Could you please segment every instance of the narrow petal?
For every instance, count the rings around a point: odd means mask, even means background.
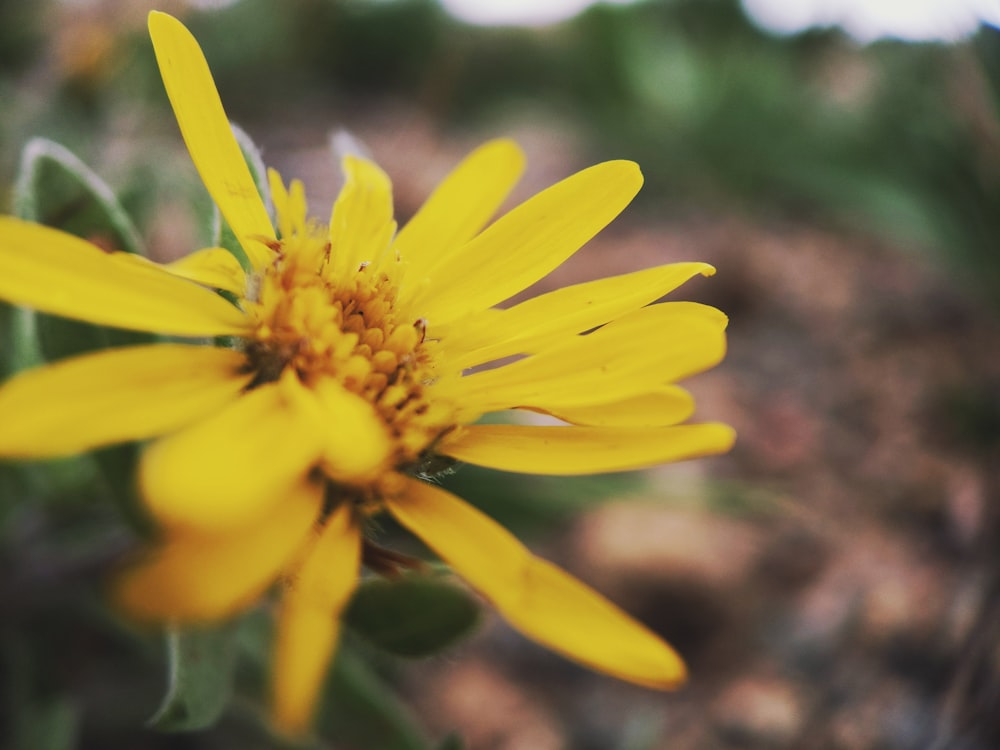
[[[173,274],[205,286],[230,292],[241,297],[245,295],[247,282],[246,274],[236,257],[226,249],[218,247],[199,250],[164,266]]]
[[[182,336],[240,335],[248,329],[248,321],[238,309],[216,294],[177,277],[151,263],[144,263],[110,254],[79,238],[57,230],[7,217],[0,217],[0,299],[37,310],[101,325]]]
[[[459,421],[470,421],[480,414],[501,409],[551,404],[584,405],[629,399],[663,385],[689,376],[717,364],[725,354],[725,317],[714,308],[687,302],[671,302],[644,308],[612,322],[588,335],[574,336],[535,355],[503,366],[458,378],[444,378],[434,386],[445,397],[464,406]]]
[[[706,263],[688,262],[670,264],[566,287],[544,294],[503,310],[489,309],[467,320],[457,321],[440,336],[454,361],[453,368],[459,370],[512,355],[536,353],[556,339],[585,332],[647,305],[675,289],[698,273],[710,277],[716,270]]]
[[[444,179],[396,237],[392,247],[405,263],[413,267],[413,275],[419,279],[433,273],[436,268],[449,262],[454,252],[481,230],[497,211],[523,173],[525,159],[522,151],[512,140],[498,139],[486,143],[473,151]]]
[[[281,381],[261,386],[240,397],[234,404],[215,416],[154,444],[145,452],[140,465],[140,483],[149,509],[158,521],[169,528],[218,530],[249,523],[281,502],[288,488],[299,483],[322,454],[324,435],[316,429],[315,416],[304,411],[301,387],[293,376],[286,376]]]
[[[246,361],[241,354],[227,349],[177,344],[162,344],[109,350],[65,360],[18,374],[0,389],[0,412],[3,416],[3,428],[0,432],[0,455],[21,458],[67,455],[114,443],[148,438],[174,431],[234,402],[250,377],[240,371]]]
[[[270,192],[275,211],[277,227],[281,237],[287,237],[292,234],[294,223],[289,207],[289,199],[288,192],[279,173],[274,168],[267,168],[267,174]]]
[[[382,257],[395,231],[391,183],[385,173],[373,162],[349,154],[343,161],[345,183],[333,207],[330,221],[331,265],[332,272],[340,279],[345,274],[354,274],[361,263],[377,261]]]
[[[289,734],[299,734],[307,729],[313,715],[321,684],[334,654],[340,628],[339,617],[357,583],[360,563],[361,536],[350,505],[345,503],[335,511],[309,545],[301,565],[293,574],[284,593],[277,625],[273,685],[273,713],[276,727]]]
[[[659,464],[721,453],[731,449],[736,434],[727,424],[705,423],[662,427],[560,427],[513,425],[474,425],[463,428],[445,438],[437,449],[439,453],[480,466],[507,471],[549,475],[582,475],[638,469]]]
[[[215,621],[229,617],[250,605],[263,594],[292,560],[319,516],[323,494],[323,483],[302,481],[286,487],[280,502],[247,525],[216,534],[181,532],[168,534],[166,541],[135,566],[127,570],[114,584],[114,598],[132,616],[145,620],[195,623]]]
[[[601,230],[625,208],[641,187],[642,175],[634,162],[612,161],[588,168],[543,191],[503,216],[466,244],[447,265],[439,268],[426,286],[418,291],[412,305],[432,324],[445,324],[471,312],[486,309],[524,289],[556,268]]]
[[[214,247],[193,252],[171,263],[161,264],[132,253],[116,252],[112,254],[115,259],[147,268],[166,270],[174,276],[208,287],[228,291],[241,297],[245,295],[247,281],[245,272],[237,259],[226,248]]]
[[[286,190],[279,173],[275,170],[269,168],[267,174],[278,223],[278,227],[282,237],[286,238],[305,231],[307,226],[307,206],[304,187],[301,181],[295,180],[291,181],[290,189]]]
[[[429,546],[493,604],[510,623],[528,637],[588,667],[653,689],[673,688],[685,679],[685,667],[679,657],[665,642],[607,600],[551,563],[534,557],[513,535],[472,507],[439,488],[410,479],[405,496],[386,502],[391,513]]]
[[[360,481],[372,479],[385,465],[392,448],[385,424],[376,412],[372,404],[360,396],[347,390],[334,380],[327,379],[317,383],[313,390],[318,400],[317,416],[320,420],[320,427],[326,435],[323,457],[325,470],[331,477],[343,481]]]
[[[248,166],[227,118],[206,60],[196,40],[178,20],[164,13],[154,11],[149,14],[148,25],[162,79],[187,148],[203,182],[255,267],[260,267],[270,262],[272,257],[263,245],[245,239],[256,236],[274,239],[273,228]]]
[[[657,427],[677,424],[689,418],[694,413],[695,405],[693,396],[680,386],[663,386],[656,389],[619,400],[581,405],[561,403],[557,392],[549,404],[533,404],[528,406],[531,410],[549,414],[576,425],[611,427]]]

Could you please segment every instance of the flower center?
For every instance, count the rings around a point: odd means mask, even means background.
[[[246,311],[256,322],[256,332],[244,349],[255,376],[251,388],[276,380],[290,367],[306,387],[328,377],[369,402],[386,425],[395,447],[394,466],[418,471],[431,444],[453,425],[454,410],[447,404],[430,402],[425,387],[434,380],[433,342],[425,340],[425,322],[403,318],[396,307],[396,286],[385,273],[376,273],[365,263],[351,275],[334,277],[330,271],[330,245],[314,231],[295,235],[274,245],[278,258],[259,278],[256,300],[245,302]]]

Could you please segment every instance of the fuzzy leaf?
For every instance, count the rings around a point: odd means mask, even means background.
[[[235,666],[236,640],[233,625],[224,625],[219,627],[171,628],[167,634],[169,669],[169,681],[167,693],[159,709],[148,723],[152,728],[169,732],[198,730],[212,725],[220,716],[230,697]]]
[[[21,218],[61,229],[107,249],[144,254],[142,240],[132,222],[110,188],[77,157],[61,145],[43,138],[34,138],[25,146],[14,191],[14,212]]]
[[[13,200],[15,213],[20,218],[53,227],[87,240],[105,249],[144,254],[141,238],[111,189],[76,156],[59,144],[42,138],[30,140],[22,154]],[[121,346],[149,341],[151,337],[138,333],[114,330],[30,311],[19,310],[11,313],[12,345],[12,361],[4,368],[13,372],[38,363],[37,359],[51,361],[111,346]],[[33,344],[24,339],[28,331],[32,332]]]

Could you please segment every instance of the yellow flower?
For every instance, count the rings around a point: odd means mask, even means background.
[[[377,559],[377,548],[363,538],[366,518],[385,510],[418,536],[526,636],[593,669],[648,687],[666,689],[684,680],[684,664],[670,647],[609,602],[555,566],[531,555],[513,536],[471,506],[421,478],[439,456],[507,471],[562,475],[626,470],[725,451],[734,440],[731,428],[718,424],[681,424],[693,413],[693,400],[675,381],[717,364],[724,354],[726,317],[713,308],[685,302],[650,304],[694,275],[714,273],[706,263],[673,264],[564,288],[503,309],[495,307],[557,267],[615,217],[641,188],[641,173],[630,161],[605,162],[569,177],[488,224],[521,173],[524,158],[515,144],[501,139],[478,148],[451,173],[406,226],[396,232],[389,179],[374,163],[351,155],[344,160],[346,180],[326,227],[308,220],[303,185],[269,174],[277,220],[274,228],[235,139],[198,43],[176,19],[154,11],[148,24],[165,86],[195,167],[250,260],[248,273],[222,248],[208,248],[166,267],[101,249],[57,230],[0,217],[0,299],[100,325],[156,332],[192,341],[100,351],[23,373],[0,388],[0,455],[25,458],[70,454],[117,442],[160,438],[145,450],[138,470],[142,496],[162,529],[162,542],[118,581],[117,598],[135,616],[158,621],[203,622],[229,617],[259,599],[277,580],[282,582],[274,662],[273,712],[278,726],[292,733],[308,727],[319,686],[338,639],[338,619],[356,584],[362,559]],[[473,424],[484,414],[513,407],[553,415],[567,425]],[[206,345],[205,337],[233,337],[235,348]]]

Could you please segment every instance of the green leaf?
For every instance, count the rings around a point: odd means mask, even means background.
[[[0,364],[0,376],[10,376],[22,370],[39,365],[45,361],[38,340],[36,316],[29,311],[0,302]]]
[[[13,197],[15,214],[20,218],[53,227],[82,238],[106,249],[144,254],[141,238],[111,189],[77,157],[60,145],[43,138],[35,138],[28,143],[23,151]],[[147,334],[107,329],[80,322],[19,309],[11,314],[14,340],[11,348],[15,359],[8,367],[13,371],[36,364],[28,354],[39,353],[41,361],[51,361],[103,348],[141,343],[152,340]]]
[[[130,219],[110,188],[77,157],[61,145],[43,138],[33,138],[26,146],[23,152],[13,197],[15,214],[21,218],[61,229],[110,250],[120,250],[137,254],[145,254],[140,236]]]
[[[372,748],[380,750],[431,750],[431,746],[408,709],[385,683],[358,654],[345,645],[338,652],[318,721],[321,737],[335,737],[346,746]]]
[[[446,736],[438,746],[436,750],[463,750],[464,746],[461,736],[455,733],[451,733]]]
[[[269,185],[267,178],[266,168],[260,151],[249,135],[235,124],[231,124],[231,128],[248,166],[257,189],[269,213],[271,213],[271,203]],[[250,267],[243,248],[228,224],[223,218],[217,206],[213,206],[212,243],[216,246],[225,248],[237,258],[247,271]]]
[[[167,693],[159,709],[149,722],[149,726],[162,731],[188,731],[201,729],[210,726],[219,718],[231,695],[236,653],[235,625],[228,624],[217,627],[173,628],[167,632],[167,642],[169,665],[169,681]]]
[[[410,657],[424,657],[445,649],[470,633],[477,624],[479,617],[479,606],[466,590],[440,580],[421,576],[407,576],[397,580],[375,579],[363,583],[356,592],[345,614],[345,622],[369,642],[395,655]]]

